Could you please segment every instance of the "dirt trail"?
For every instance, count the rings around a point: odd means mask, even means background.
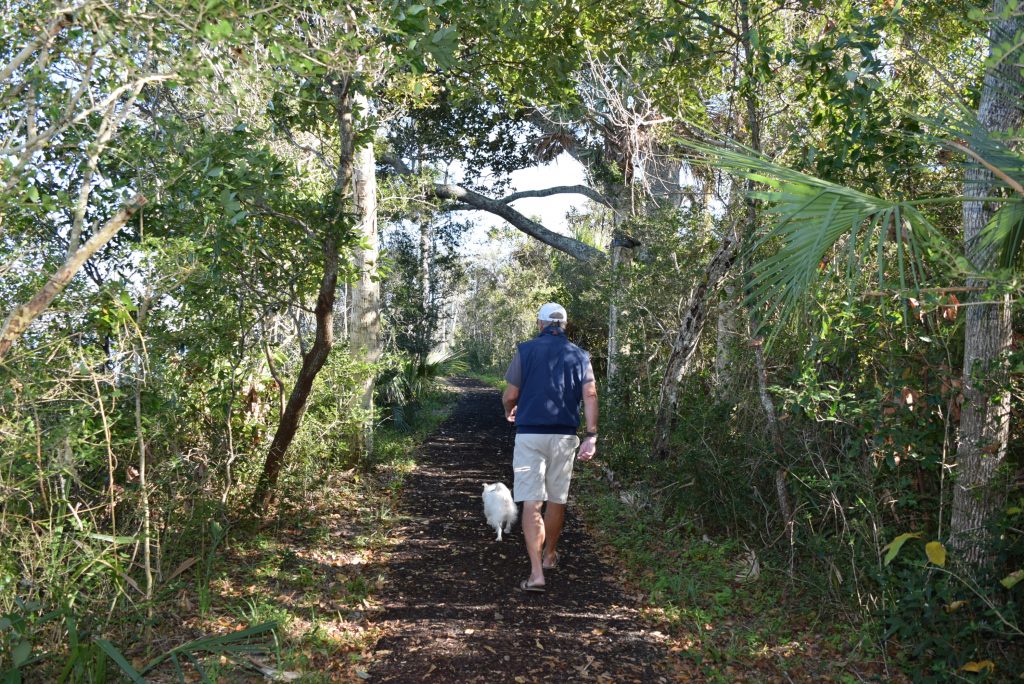
[[[377,622],[384,622],[388,632],[377,644],[369,681],[426,682],[668,682],[663,666],[667,658],[658,633],[648,633],[610,568],[598,557],[592,541],[573,512],[572,497],[561,543],[561,567],[548,573],[546,594],[527,594],[514,588],[529,572],[520,524],[500,544],[484,520],[480,498],[482,483],[500,480],[511,486],[511,460],[514,436],[503,417],[498,391],[479,382],[465,379],[453,382],[461,395],[452,415],[427,442],[417,456],[418,468],[407,480],[401,511],[411,519],[390,563],[382,598],[385,610]]]

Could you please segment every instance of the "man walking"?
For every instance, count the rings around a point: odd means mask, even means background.
[[[518,585],[523,591],[542,592],[546,589],[544,571],[554,569],[558,563],[557,545],[562,530],[576,447],[581,461],[590,460],[596,452],[598,403],[595,379],[589,355],[566,338],[567,312],[557,303],[546,303],[537,314],[538,337],[519,345],[505,377],[507,385],[502,397],[506,418],[517,427],[513,460],[514,480],[513,500],[523,503],[522,524],[531,566],[530,576]],[[582,400],[587,431],[582,442],[577,436],[580,421],[579,407]]]

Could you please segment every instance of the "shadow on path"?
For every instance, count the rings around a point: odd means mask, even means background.
[[[386,631],[375,647],[374,665],[369,670],[371,682],[436,682],[668,682],[661,666],[667,657],[657,635],[648,633],[614,575],[614,571],[599,559],[591,540],[574,514],[572,496],[560,548],[561,566],[547,573],[547,593],[530,595],[514,589],[529,570],[520,524],[500,543],[484,520],[480,495],[483,482],[502,481],[512,487],[511,463],[514,434],[504,420],[498,391],[474,380],[458,379],[452,383],[460,394],[456,409],[419,451],[417,470],[406,480],[401,511],[409,519],[401,531],[404,538],[390,560],[386,585],[381,594],[385,612],[378,618]]]

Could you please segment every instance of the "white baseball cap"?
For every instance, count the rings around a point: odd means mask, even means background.
[[[540,309],[537,315],[537,320],[548,322],[556,322],[565,325],[567,322],[567,312],[561,305],[551,302],[543,305]]]

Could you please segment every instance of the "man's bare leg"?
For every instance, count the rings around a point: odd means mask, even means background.
[[[552,568],[556,562],[557,546],[563,526],[566,507],[566,504],[553,503],[549,501],[546,505],[544,517],[545,542],[543,546],[542,567],[548,569]]]
[[[530,585],[544,585],[545,581],[542,564],[542,551],[545,540],[545,523],[541,513],[542,501],[524,501],[523,510],[522,526],[531,565],[531,573],[529,579]]]

